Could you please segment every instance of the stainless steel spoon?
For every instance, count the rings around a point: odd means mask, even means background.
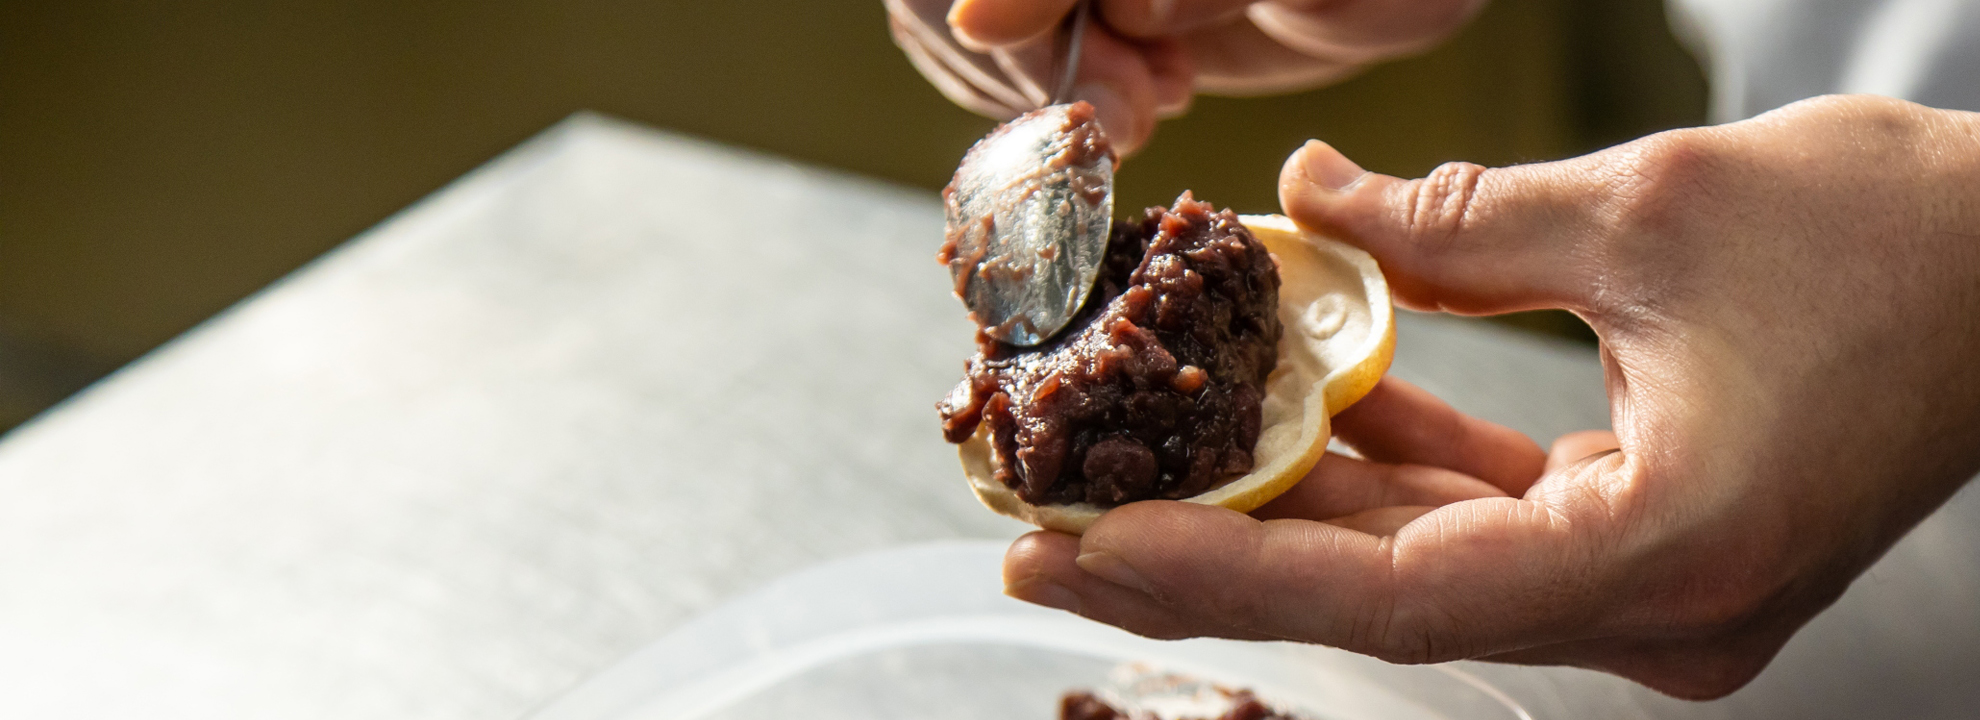
[[[945,195],[948,228],[942,256],[950,268],[958,293],[985,334],[1018,347],[1039,344],[1065,327],[1091,292],[1107,246],[1113,207],[1115,157],[1089,105],[1066,103],[1078,68],[1081,38],[1091,15],[1091,0],[1083,0],[1071,14],[1059,62],[1060,74],[1050,106],[1022,115],[995,129],[966,153]]]

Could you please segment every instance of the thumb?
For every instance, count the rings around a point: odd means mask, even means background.
[[[1364,171],[1325,142],[1310,141],[1287,160],[1280,177],[1279,197],[1286,214],[1300,226],[1325,233],[1367,250],[1380,263],[1400,303],[1413,308],[1472,314],[1491,314],[1549,307],[1586,310],[1594,297],[1598,278],[1596,241],[1606,236],[1605,209],[1613,193],[1604,187],[1587,159],[1490,169],[1467,163],[1448,163],[1415,181]]]

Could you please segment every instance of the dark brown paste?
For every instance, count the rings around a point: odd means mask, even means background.
[[[1112,706],[1090,692],[1076,691],[1067,693],[1061,698],[1060,720],[1143,720]],[[1296,720],[1295,716],[1279,713],[1261,702],[1248,690],[1240,690],[1231,696],[1232,708],[1216,718],[1195,718],[1174,720]]]
[[[1150,208],[1141,220],[1114,222],[1105,262],[1094,289],[1069,326],[1040,346],[1020,349],[978,333],[978,352],[967,364],[966,377],[939,406],[947,440],[960,443],[986,425],[997,479],[1033,505],[1087,501],[1104,507],[1153,498],[1180,499],[1198,494],[1252,468],[1266,378],[1274,367],[1281,328],[1277,318],[1279,278],[1271,255],[1228,210],[1220,211],[1183,193],[1172,209]]]

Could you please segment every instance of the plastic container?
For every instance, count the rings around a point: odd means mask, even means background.
[[[1342,651],[1304,645],[1213,640],[1158,641],[1004,597],[999,580],[1004,542],[954,542],[902,548],[836,561],[791,575],[699,618],[612,667],[531,716],[533,720],[814,720],[897,718],[919,720],[1055,720],[1059,695],[1068,689],[1101,686],[1116,665],[1137,662],[1233,687],[1251,687],[1261,699],[1317,720],[1530,720],[1530,715],[1502,693],[1456,667],[1399,667]]]

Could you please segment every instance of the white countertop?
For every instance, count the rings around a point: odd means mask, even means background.
[[[583,115],[550,130],[0,440],[0,716],[47,718],[509,718],[521,715],[697,614],[783,574],[826,559],[927,539],[1013,537],[1023,527],[982,510],[962,485],[952,449],[939,439],[933,405],[959,376],[971,332],[933,255],[943,220],[934,195]],[[1980,497],[1970,487],[1876,567],[1793,644],[1755,686],[1717,704],[1680,703],[1591,672],[1492,667],[1479,669],[1546,717],[1971,717],[1980,693]],[[1599,366],[1591,351],[1468,322],[1411,315],[1402,317],[1395,373],[1540,439],[1607,422]]]

